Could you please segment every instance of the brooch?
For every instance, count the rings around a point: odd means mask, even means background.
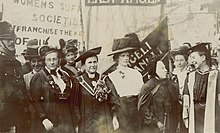
[[[125,77],[125,73],[121,71],[119,71],[120,76],[121,74],[122,79],[126,78]]]
[[[96,81],[92,81],[92,85],[95,86],[97,85],[97,82]]]

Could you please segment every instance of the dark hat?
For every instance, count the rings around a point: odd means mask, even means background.
[[[98,48],[94,48],[87,51],[80,55],[76,60],[76,62],[85,60],[90,57],[95,56],[99,54],[100,54],[102,47],[96,47]]]
[[[112,49],[112,53],[108,54],[108,56],[120,53],[127,51],[133,51],[139,47],[134,43],[133,44],[133,39],[128,37],[124,37],[126,38],[114,39]]]
[[[1,22],[0,23],[0,39],[15,39],[16,37],[16,36],[14,32],[11,24],[5,21]]]
[[[208,42],[198,42],[200,43],[196,43],[196,45],[190,48],[189,49],[189,53],[196,52],[203,52],[209,54],[210,52],[206,46],[212,44]]]
[[[38,46],[39,48],[38,43],[36,39],[31,39],[33,40],[29,40],[27,43],[27,47],[26,51],[24,55],[25,59],[37,58],[41,57],[38,55]]]
[[[55,52],[59,52],[59,50],[55,48],[52,48],[48,46],[44,45],[45,46],[41,46],[38,51],[38,54],[42,57],[44,57],[49,54]]]
[[[76,45],[78,41],[75,39],[71,39],[67,41],[65,45],[62,49],[62,53],[65,55],[69,52],[74,52],[78,50],[76,46],[74,45]]]
[[[141,44],[139,39],[137,35],[138,34],[132,33],[128,33],[130,34],[126,34],[125,37],[131,38],[131,43],[135,45],[136,45],[137,48],[137,46],[140,47],[140,43]]]
[[[187,55],[190,48],[190,47],[186,45],[183,45],[179,47],[172,50],[171,53],[171,54],[175,56],[176,55]]]

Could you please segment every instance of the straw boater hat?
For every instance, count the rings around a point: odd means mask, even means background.
[[[4,39],[8,40],[6,39],[15,39],[16,37],[16,36],[12,28],[12,25],[5,21],[4,22],[0,22],[0,40]]]
[[[102,47],[99,47],[95,48],[88,50],[79,56],[76,60],[76,62],[80,61],[85,62],[86,59],[90,57],[97,56],[99,54],[100,54]]]
[[[35,39],[31,39],[33,40],[29,40],[27,43],[27,48],[25,53],[24,56],[25,59],[40,58],[39,53],[38,55],[38,50],[39,46],[38,45],[38,41]]]
[[[133,38],[125,37],[126,38],[114,39],[112,48],[112,52],[109,54],[107,55],[109,56],[124,52],[129,51],[135,51],[138,47],[135,42],[134,44],[133,41],[134,43]]]

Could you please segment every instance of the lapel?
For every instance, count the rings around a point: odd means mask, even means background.
[[[92,84],[92,80],[93,81],[97,82],[99,78],[99,74],[97,73],[96,72],[95,78],[91,79],[89,78],[87,73],[84,73],[84,74],[78,77],[78,80],[82,87],[93,96],[95,96],[95,92],[94,87]]]

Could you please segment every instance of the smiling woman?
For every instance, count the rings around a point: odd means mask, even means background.
[[[76,61],[81,61],[82,63],[85,67],[85,73],[78,77],[79,85],[80,83],[79,90],[80,90],[78,94],[79,98],[78,101],[79,101],[77,105],[78,105],[80,111],[81,117],[81,119],[79,123],[79,133],[111,133],[113,129],[112,126],[111,110],[110,110],[112,106],[112,95],[111,91],[104,91],[109,89],[104,88],[106,87],[106,86],[104,82],[100,82],[101,80],[101,76],[97,71],[98,63],[98,59],[97,55],[101,52],[101,47],[97,48],[91,49],[87,51],[76,59]],[[106,98],[102,98],[103,95]]]

